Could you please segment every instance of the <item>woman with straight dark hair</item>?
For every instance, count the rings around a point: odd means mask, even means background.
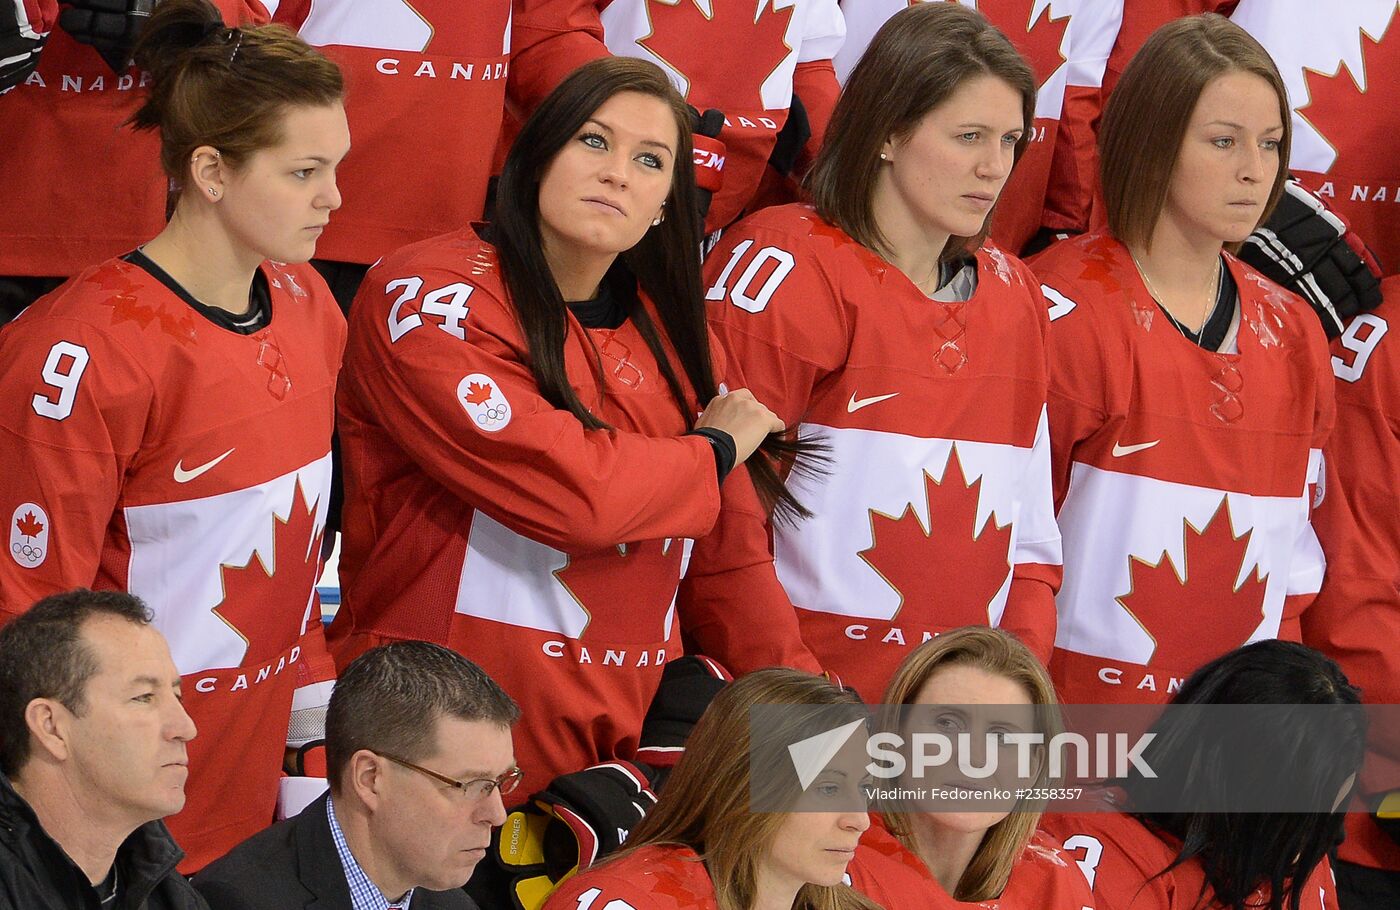
[[[1081,910],[1094,904],[1085,881],[1049,836],[1037,829],[1044,801],[1018,796],[1003,808],[970,804],[964,808],[922,800],[884,808],[863,843],[916,869],[938,895],[971,906],[985,901],[1002,910]],[[966,627],[941,634],[920,646],[900,665],[882,699],[905,729],[968,733],[974,743],[1010,730],[1040,734],[1047,743],[1061,730],[1059,709],[1047,671],[1023,643],[999,629]],[[1051,787],[1044,751],[1038,751],[1032,776],[1018,778],[1010,760],[999,770],[1011,777],[976,781],[978,787],[1012,792]],[[945,767],[920,774],[907,790],[966,788],[970,783],[957,768]],[[856,886],[864,881],[857,871]]]
[[[1324,334],[1306,305],[1237,259],[1231,252],[1267,217],[1284,188],[1291,123],[1284,86],[1272,62],[1252,36],[1221,16],[1211,14],[1174,21],[1155,32],[1126,70],[1109,101],[1099,141],[1108,230],[1061,243],[1034,262],[1052,309],[1051,435],[1058,519],[1064,539],[1065,581],[1058,598],[1059,632],[1050,670],[1065,702],[1162,702],[1196,667],[1251,640],[1299,637],[1299,615],[1319,590],[1325,561],[1308,517],[1321,497],[1321,450],[1334,422],[1333,384]]]
[[[306,263],[340,200],[335,171],[350,145],[339,69],[283,27],[227,27],[217,9],[203,0],[163,0],[145,26],[133,57],[151,84],[131,123],[159,135],[160,163],[174,190],[174,212],[165,228],[142,246],[89,268],[35,304],[0,334],[0,507],[8,523],[9,556],[0,560],[0,624],[47,595],[79,587],[128,591],[148,602],[184,680],[183,702],[200,731],[190,745],[186,808],[168,821],[192,873],[273,821],[286,750],[324,739],[322,721],[333,674],[325,649],[315,591],[330,484],[330,454],[336,378],[345,342],[345,323],[323,281]]]
[[[657,66],[632,58],[608,58],[585,65],[563,82],[526,123],[505,164],[497,205],[498,220],[484,236],[469,228],[403,248],[371,270],[355,305],[338,409],[346,472],[344,604],[329,634],[339,662],[390,639],[421,639],[452,646],[481,665],[521,703],[523,719],[516,736],[519,763],[536,786],[602,759],[630,758],[664,663],[683,651],[678,627],[704,652],[739,671],[781,663],[815,669],[772,568],[758,490],[781,510],[796,508],[760,449],[781,453],[779,420],[744,389],[721,392],[718,380],[731,375],[704,322],[688,109]]]
[[[1122,811],[1047,815],[1043,824],[1075,859],[1092,886],[1098,910],[1336,910],[1336,894],[1327,855],[1342,840],[1345,803],[1362,762],[1367,724],[1358,693],[1332,659],[1292,641],[1265,640],[1234,650],[1202,667],[1183,684],[1164,716],[1149,730],[1157,737],[1144,748],[1141,762],[1156,774],[1152,778],[1135,769],[1105,800]],[[1241,794],[1273,792],[1331,809],[1307,812],[1264,811],[1262,804],[1245,808]],[[1211,706],[1254,706],[1255,712],[1223,718]]]
[[[866,810],[868,713],[853,693],[807,673],[783,669],[763,669],[735,681],[717,695],[697,723],[658,803],[628,835],[624,849],[565,882],[546,905],[547,910],[630,907],[634,910],[880,910],[941,910],[912,868],[859,844],[871,821]],[[848,724],[855,725],[841,747],[823,766],[805,769],[805,786],[790,746]],[[864,893],[842,884],[849,870],[869,888]]]
[[[824,664],[868,697],[880,692],[908,650],[940,631],[967,625],[997,625],[1012,630],[1046,659],[1053,641],[1060,552],[1052,510],[1046,404],[1046,307],[1031,271],[992,245],[982,245],[996,200],[1028,138],[1036,92],[1029,65],[979,13],[956,4],[928,3],[902,10],[885,24],[851,74],[809,181],[814,205],[789,205],[760,212],[726,233],[706,262],[711,323],[757,395],[786,423],[829,445],[832,459],[827,477],[789,477],[790,487],[814,515],[797,526],[774,528],[777,571],[798,611],[804,638]]]

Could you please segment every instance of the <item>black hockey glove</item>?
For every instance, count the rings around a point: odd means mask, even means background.
[[[811,138],[812,134],[809,118],[801,99],[793,92],[787,117],[783,127],[777,134],[776,141],[768,160],[768,165],[785,177],[792,174],[804,149]]]
[[[647,777],[637,766],[620,760],[600,764],[559,777],[524,804],[510,811],[505,825],[493,834],[490,852],[495,870],[478,870],[466,888],[484,910],[537,910],[563,880],[620,847],[628,833],[657,801]]]
[[[91,45],[116,73],[123,73],[129,67],[131,52],[140,33],[158,0],[66,0],[59,19],[62,28],[78,42]]]
[[[724,165],[727,154],[726,146],[718,137],[724,125],[725,117],[721,111],[709,109],[702,114],[691,106],[693,153],[699,215],[702,233],[711,229],[706,223],[712,197],[722,186]]]
[[[41,53],[57,16],[57,10],[53,0],[11,0],[0,4],[0,92],[22,83],[37,67]]]
[[[1382,299],[1379,284],[1380,271],[1372,255],[1342,217],[1328,209],[1323,201],[1291,177],[1272,216],[1246,240],[1238,255],[1276,283],[1304,298],[1315,309],[1330,340],[1339,336],[1352,316],[1378,306]]]
[[[660,683],[644,719],[636,755],[638,761],[644,763],[655,790],[660,792],[670,771],[683,755],[686,741],[691,731],[712,700],[733,678],[725,668],[712,659],[698,655],[687,655],[666,663]]]

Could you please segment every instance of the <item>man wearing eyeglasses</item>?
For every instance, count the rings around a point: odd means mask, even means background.
[[[326,722],[326,755],[330,792],[295,816],[247,840],[197,874],[194,883],[214,910],[282,910],[293,908],[369,910],[453,910],[476,907],[461,889],[488,848],[492,829],[507,819],[502,797],[517,788],[522,776],[514,761],[511,727],[520,714],[514,701],[479,667],[453,651],[426,642],[398,642],[367,651],[344,668],[331,697]]]

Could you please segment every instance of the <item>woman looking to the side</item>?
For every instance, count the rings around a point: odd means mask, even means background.
[[[1002,34],[974,11],[956,4],[928,3],[902,10],[884,25],[849,78],[809,181],[815,206],[791,205],[761,211],[727,232],[706,262],[711,323],[755,392],[787,424],[830,445],[832,459],[825,477],[789,477],[790,487],[814,515],[793,527],[775,527],[774,550],[778,574],[798,611],[804,637],[821,662],[869,698],[880,692],[908,651],[938,632],[973,624],[1007,627],[1047,659],[1053,642],[1060,553],[1052,506],[1046,409],[1048,324],[1038,284],[1028,268],[994,247],[980,245],[999,194],[1026,143],[1034,112],[1035,85],[1029,66]]]
[[[479,663],[520,702],[523,719],[516,733],[517,761],[537,786],[601,760],[630,757],[665,660],[682,652],[681,635],[736,672],[782,663],[816,670],[773,572],[761,506],[750,473],[771,501],[793,505],[765,459],[749,457],[783,424],[739,384],[705,326],[697,251],[699,242],[688,109],[657,66],[631,58],[606,58],[583,66],[561,84],[526,123],[505,164],[489,240],[470,227],[407,247],[372,268],[356,301],[338,404],[346,482],[343,607],[328,634],[340,662],[386,640],[423,639],[453,647]]]
[[[150,91],[132,122],[160,134],[161,164],[178,191],[172,218],[161,233],[134,251],[93,266],[35,304],[0,334],[0,509],[9,523],[8,554],[0,560],[0,623],[48,594],[77,587],[124,589],[148,602],[184,679],[183,700],[200,733],[190,746],[186,808],[169,825],[187,855],[182,871],[195,871],[273,821],[285,749],[319,739],[331,678],[314,591],[329,490],[333,397],[345,339],[345,323],[321,278],[308,265],[322,228],[341,203],[334,172],[350,146],[338,68],[280,26],[227,28],[215,7],[201,0],[164,0],[144,28],[134,59],[151,77]]]
[[[1059,629],[1050,673],[1064,702],[1164,702],[1198,666],[1249,641],[1270,637],[1299,638],[1298,615],[1319,589],[1325,564],[1309,518],[1335,408],[1325,335],[1307,306],[1235,258],[1230,252],[1266,217],[1284,188],[1291,123],[1284,86],[1269,56],[1248,33],[1216,14],[1180,19],[1157,30],[1132,61],[1109,101],[1100,138],[1101,179],[1109,230],[1063,242],[1034,262],[1050,307],[1052,352],[1050,422],[1059,523],[1064,540],[1065,581],[1058,597]]]

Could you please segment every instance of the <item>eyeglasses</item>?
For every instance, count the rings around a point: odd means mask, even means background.
[[[431,770],[392,755],[377,753],[390,761],[452,787],[474,801],[486,800],[496,790],[503,797],[515,791],[524,777],[524,771],[515,766],[496,778],[485,778],[462,781]]]

